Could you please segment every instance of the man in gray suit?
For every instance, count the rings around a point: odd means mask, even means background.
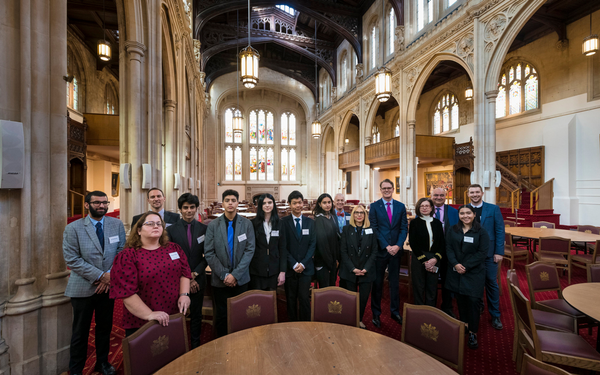
[[[236,190],[226,190],[222,195],[224,211],[223,215],[217,219],[210,222],[206,231],[205,248],[205,257],[212,271],[211,282],[216,311],[215,316],[215,327],[218,338],[227,334],[227,299],[238,295],[248,290],[248,284],[250,280],[249,267],[255,251],[255,239],[253,225],[249,220],[237,214],[239,195]]]
[[[94,191],[86,194],[84,206],[89,211],[89,215],[66,226],[63,236],[63,254],[67,266],[72,270],[65,293],[71,300],[73,311],[73,320],[69,368],[71,374],[81,374],[86,362],[88,338],[92,317],[95,311],[96,332],[95,339],[97,357],[95,370],[105,375],[112,375],[116,373],[114,367],[108,362],[108,358],[112,325],[114,300],[109,299],[110,272],[115,256],[123,249],[126,239],[123,223],[118,219],[104,216],[108,210],[109,201],[107,195],[100,191]]]

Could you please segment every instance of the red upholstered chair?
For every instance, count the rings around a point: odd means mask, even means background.
[[[595,264],[600,263],[600,256],[598,255],[598,251],[600,240],[597,240],[595,244],[590,247],[590,250],[592,250],[591,254],[569,254],[569,258],[568,256],[571,268],[573,266],[581,268],[586,269],[588,264]]]
[[[227,299],[227,315],[228,333],[233,333],[242,330],[258,326],[276,323],[278,322],[277,313],[277,308],[276,291],[271,291],[250,290],[237,296]]]
[[[558,273],[555,267],[551,264],[540,262],[535,262],[525,266],[529,288],[529,295],[534,308],[553,313],[563,314],[575,319],[577,328],[590,328],[593,320],[588,317],[584,314],[567,303],[563,298]],[[558,295],[558,299],[553,299],[536,302],[535,297],[535,292],[546,292],[549,291],[556,291]]]
[[[524,353],[523,361],[521,371],[521,375],[571,375],[570,373],[558,367],[547,364],[532,357],[528,354]]]
[[[587,281],[590,282],[600,282],[600,264],[588,264],[587,267]]]
[[[595,245],[589,245],[588,243],[584,242],[572,241],[572,245],[576,252],[577,255],[580,249],[587,255],[588,250],[594,251]],[[575,229],[579,232],[592,234],[599,235],[600,233],[600,228],[590,225],[580,225]]]
[[[349,291],[345,289],[337,287],[329,287],[318,289],[312,289],[311,321],[318,322],[337,323],[352,326],[359,327],[359,298],[358,293]]]
[[[551,222],[543,221],[539,221],[537,222],[533,222],[532,225],[533,228],[554,229],[555,229],[555,224]]]
[[[505,233],[505,237],[504,254],[503,259],[506,259],[510,261],[510,269],[514,269],[514,264],[515,260],[525,260],[525,263],[528,263],[529,259],[529,252],[527,249],[523,249],[516,247],[513,243],[513,237],[509,233]],[[497,268],[501,268],[500,266]]]
[[[534,320],[537,329],[573,333],[577,333],[577,329],[574,318],[565,315],[534,309],[532,312],[533,322]],[[516,270],[507,270],[507,283],[510,293],[510,286],[512,285],[520,290],[519,281]],[[516,361],[518,345],[520,345],[520,340],[525,339],[519,334],[519,330],[514,329],[513,350],[513,361]],[[515,303],[514,303],[512,294],[510,294],[511,304],[514,313]],[[517,326],[516,315],[515,316],[515,328]]]
[[[516,316],[517,326],[515,327],[524,338],[521,345],[519,345],[517,353],[517,371],[521,371],[522,359],[524,351],[532,354],[538,361],[567,365],[575,367],[597,371],[600,371],[600,354],[579,335],[571,333],[548,331],[538,331],[533,319],[530,301],[514,285],[510,286],[513,298],[514,306],[513,310]]]
[[[458,371],[459,375],[463,373],[464,342],[465,334],[465,323],[451,317],[440,310],[431,306],[419,305],[420,306],[404,303],[402,332],[401,341],[427,354]]]
[[[571,268],[568,258],[571,252],[571,240],[569,239],[558,237],[539,237],[539,250],[535,255],[536,259],[543,262],[556,264],[555,267],[568,271],[568,282],[571,283]]]
[[[132,335],[123,339],[122,342],[124,361],[124,373],[127,375],[145,375],[152,374],[182,355],[189,351],[188,340],[187,326],[184,314],[175,314],[170,316],[169,323],[166,327],[162,326],[155,320],[148,322]]]

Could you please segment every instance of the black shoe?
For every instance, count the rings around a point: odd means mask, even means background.
[[[397,322],[398,324],[402,324],[403,320],[402,316],[401,316],[398,314],[394,314],[391,316],[393,320]]]
[[[496,317],[492,318],[492,327],[497,330],[501,330],[503,329],[503,325],[499,317]]]
[[[442,311],[451,317],[455,319],[456,319],[456,317],[452,310],[444,310]]]
[[[469,348],[472,349],[477,349],[478,347],[477,334],[475,333],[469,332],[468,345]]]
[[[381,326],[381,322],[379,317],[373,317],[372,322],[373,324],[376,328],[380,328]]]
[[[105,362],[100,364],[96,364],[95,368],[94,370],[104,375],[116,375],[116,371],[114,367],[108,362]]]

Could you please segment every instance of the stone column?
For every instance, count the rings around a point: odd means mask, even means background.
[[[130,227],[130,220],[135,215],[143,211],[145,207],[145,196],[141,188],[142,176],[141,169],[143,148],[146,140],[145,133],[145,128],[142,123],[142,109],[146,107],[142,101],[142,64],[146,49],[144,45],[136,41],[125,41],[126,56],[120,60],[126,65],[125,69],[128,74],[125,78],[127,87],[126,96],[124,100],[125,106],[121,112],[125,117],[125,126],[121,125],[121,138],[120,145],[121,163],[131,163],[131,189],[122,191],[121,206],[121,218],[124,223],[127,231]]]
[[[164,166],[163,171],[165,184],[164,189],[167,201],[166,205],[167,209],[171,210],[178,205],[176,205],[177,193],[173,190],[174,184],[174,174],[176,170],[175,145],[175,112],[177,105],[174,100],[165,100],[163,104],[164,116],[164,153]]]
[[[417,197],[417,180],[416,149],[416,130],[415,132],[416,121],[413,120],[408,122],[408,130],[405,157],[405,174],[400,176],[401,188],[406,191],[406,199],[405,203],[408,209],[413,209],[416,203]],[[407,188],[407,184],[406,177],[410,177],[410,188]]]
[[[475,151],[476,161],[478,156],[483,159],[483,171],[489,171],[489,188],[484,189],[485,194],[484,199],[486,202],[496,204],[496,189],[495,185],[496,179],[496,125],[495,121],[496,107],[496,99],[498,94],[498,90],[493,90],[485,93],[485,114],[483,127],[483,136],[478,143],[479,145]]]

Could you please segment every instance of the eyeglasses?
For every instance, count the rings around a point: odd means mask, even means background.
[[[158,221],[159,222],[154,222],[151,221],[143,223],[144,226],[153,227],[158,226],[156,227],[160,227],[162,226],[162,222]]]
[[[379,189],[383,190],[391,190],[394,188],[392,187],[383,187]]]
[[[98,206],[102,205],[109,206],[110,202],[106,201],[94,201],[90,202],[91,205]]]
[[[365,215],[365,213],[361,211],[359,212],[355,212],[354,215]]]

